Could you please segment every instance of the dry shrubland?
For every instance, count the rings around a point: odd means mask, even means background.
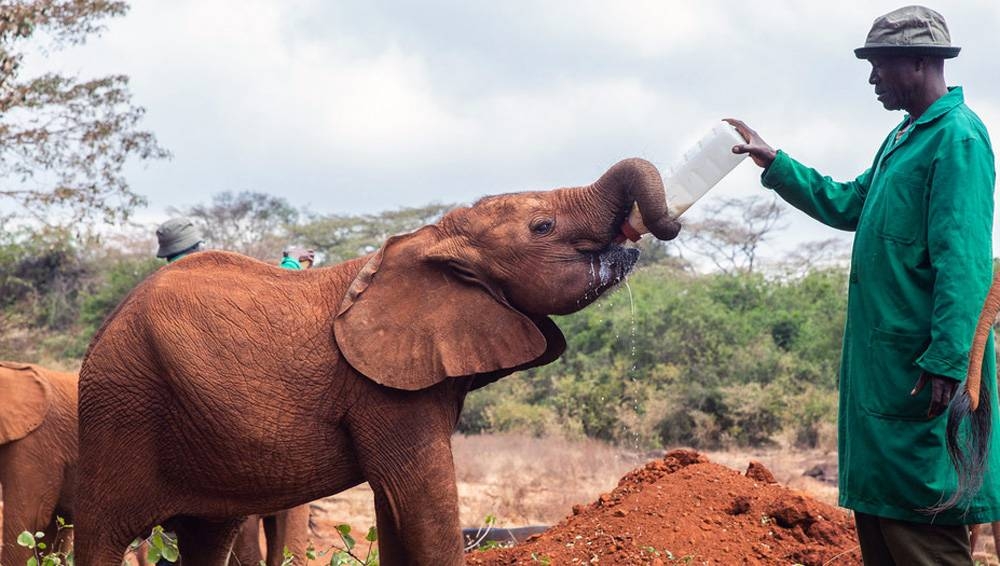
[[[596,440],[570,440],[562,438],[541,438],[512,434],[453,436],[453,447],[458,485],[461,522],[466,527],[481,526],[488,515],[495,516],[498,525],[511,527],[554,523],[571,513],[573,504],[587,503],[612,490],[627,472],[663,456],[664,450],[640,453],[623,450]],[[743,472],[749,460],[760,461],[772,471],[778,481],[807,492],[825,502],[836,504],[836,487],[802,475],[805,470],[820,463],[830,464],[836,460],[835,452],[768,449],[752,451],[705,452],[709,459]],[[370,488],[365,484],[315,503],[314,510],[319,535],[332,534],[332,525],[347,522],[360,531],[375,523]]]

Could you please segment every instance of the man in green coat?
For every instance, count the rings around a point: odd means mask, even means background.
[[[970,499],[950,509],[931,514],[926,511],[955,495],[958,477],[949,458],[946,435],[949,404],[966,377],[973,334],[992,276],[992,230],[995,174],[993,150],[983,122],[965,105],[962,88],[946,86],[943,60],[957,55],[941,15],[922,6],[907,6],[876,19],[864,46],[854,52],[871,63],[870,83],[883,107],[908,113],[881,144],[869,169],[852,181],[835,182],[769,145],[742,121],[730,120],[748,142],[732,148],[735,153],[748,153],[763,170],[762,184],[805,213],[832,227],[855,232],[849,278],[848,311],[840,369],[839,450],[839,504],[854,511],[865,564],[971,564],[967,525],[1000,520],[1000,443],[991,437],[982,488]],[[992,338],[984,359],[982,380],[990,398],[979,417],[999,430]]]

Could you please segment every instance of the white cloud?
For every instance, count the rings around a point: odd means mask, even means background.
[[[660,55],[701,43],[714,36],[723,37],[733,32],[725,10],[718,2],[665,2],[661,0],[641,0],[617,3],[612,6],[602,0],[583,0],[581,1],[546,3],[540,5],[541,11],[539,19],[544,27],[557,38],[571,36],[576,41],[586,40],[605,45],[609,48],[630,51],[645,57]]]
[[[596,0],[472,4],[453,0],[407,2],[292,0],[137,0],[126,17],[108,22],[108,32],[82,46],[26,61],[25,69],[55,68],[90,76],[124,72],[131,77],[135,101],[148,109],[146,124],[175,155],[174,160],[133,170],[133,187],[150,196],[152,217],[168,206],[189,206],[225,189],[267,191],[326,212],[376,211],[436,201],[469,201],[486,193],[589,182],[620,157],[638,155],[666,167],[718,117],[742,117],[770,141],[835,178],[849,178],[863,170],[884,134],[901,116],[882,111],[867,84],[867,64],[852,57],[874,17],[898,6],[897,0],[843,0],[835,5],[787,0],[754,5],[727,1],[639,0],[610,4]],[[940,0],[934,7],[945,15],[963,55],[948,64],[948,78],[965,86],[971,105],[994,130],[1000,122],[1000,87],[992,58],[999,48],[1000,4],[986,0]],[[719,194],[745,195],[761,189],[752,165],[743,165],[718,187]]]

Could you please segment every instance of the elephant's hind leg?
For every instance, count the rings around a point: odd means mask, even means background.
[[[95,566],[120,565],[125,551],[136,538],[148,536],[151,528],[164,520],[158,512],[150,509],[150,505],[144,498],[149,493],[154,501],[170,501],[167,496],[159,492],[143,491],[140,482],[133,477],[126,476],[117,483],[122,488],[117,490],[103,488],[107,483],[93,481],[96,474],[89,476],[84,472],[79,475],[78,484],[80,488],[76,507],[73,534],[75,563],[80,566]]]
[[[3,545],[0,563],[4,566],[23,566],[32,555],[32,551],[15,543],[17,536],[23,531],[37,532],[44,531],[46,544],[53,540],[56,530],[53,514],[56,507],[57,492],[51,491],[44,493],[38,490],[14,490],[15,482],[8,482],[3,485],[9,489],[4,495]],[[23,483],[30,483],[34,478],[27,477],[18,479]]]
[[[78,522],[73,528],[78,531],[74,537],[74,563],[79,566],[105,566],[121,564],[124,553],[131,539],[125,540],[109,536],[105,533],[91,533],[84,526],[84,531],[80,531],[81,526]]]
[[[276,513],[270,519],[270,530],[267,537],[267,566],[281,566],[284,559],[283,552],[286,547],[296,558],[296,564],[305,563],[307,550],[309,546],[310,530],[309,524],[310,516],[310,504],[305,504]]]
[[[263,558],[260,548],[260,517],[257,515],[252,515],[246,519],[240,528],[234,543],[232,554],[229,560],[229,566],[258,566]]]
[[[216,520],[192,517],[180,517],[171,521],[170,526],[176,531],[182,564],[186,566],[224,566],[228,564],[229,556],[239,529],[244,521],[243,517]]]

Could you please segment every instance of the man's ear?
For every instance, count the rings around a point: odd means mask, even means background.
[[[546,337],[533,321],[493,295],[484,284],[468,273],[457,274],[438,252],[432,261],[426,253],[442,240],[436,227],[430,226],[413,233],[392,238],[372,257],[355,278],[334,321],[335,339],[346,360],[358,371],[378,383],[399,389],[414,390],[429,387],[447,378],[469,376],[518,367],[544,356],[549,349]]]

